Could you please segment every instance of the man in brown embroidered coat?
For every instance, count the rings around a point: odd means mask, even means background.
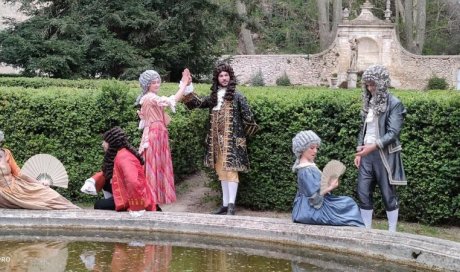
[[[249,163],[246,142],[246,137],[255,132],[257,128],[254,118],[246,99],[242,94],[235,90],[236,80],[232,67],[227,64],[219,64],[215,69],[213,75],[213,82],[210,96],[200,97],[193,93],[186,95],[184,99],[184,103],[188,109],[201,108],[208,108],[210,115],[208,131],[206,138],[206,153],[204,163],[207,166],[215,169],[221,182],[223,195],[223,205],[213,213],[235,215],[235,203],[239,181],[238,172],[249,170]]]

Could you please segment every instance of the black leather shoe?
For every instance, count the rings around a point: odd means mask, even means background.
[[[162,210],[158,204],[156,204],[156,211],[158,212],[162,212]]]
[[[228,210],[228,207],[222,206],[221,207],[212,213],[213,214],[217,214],[221,215],[222,214],[226,214]]]
[[[235,215],[236,211],[236,209],[235,204],[231,203],[229,203],[227,214],[228,215]]]

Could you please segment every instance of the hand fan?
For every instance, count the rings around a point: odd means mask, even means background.
[[[334,179],[339,178],[345,172],[346,168],[344,164],[339,161],[335,160],[332,160],[327,163],[323,169],[321,179],[321,185],[320,194],[322,194],[326,189],[329,185],[329,182]]]
[[[68,176],[64,166],[58,159],[51,155],[47,154],[37,154],[28,159],[22,167],[21,172],[40,181],[47,180],[51,186],[66,188],[68,187]]]

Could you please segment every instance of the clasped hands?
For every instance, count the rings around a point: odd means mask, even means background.
[[[189,86],[192,82],[192,77],[190,72],[188,68],[186,68],[182,73],[181,83],[186,84],[184,85]]]

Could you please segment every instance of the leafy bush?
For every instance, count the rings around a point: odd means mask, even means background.
[[[428,90],[444,90],[448,89],[448,85],[446,79],[444,78],[440,78],[436,76],[434,76],[429,79],[428,86],[427,85]]]
[[[0,89],[2,100],[0,100],[0,129],[5,132],[5,146],[11,149],[20,166],[32,155],[40,153],[49,153],[60,159],[65,166],[69,176],[69,186],[67,190],[57,189],[60,193],[74,201],[94,201],[93,197],[82,194],[79,190],[85,180],[102,167],[103,151],[101,147],[102,133],[114,126],[120,126],[128,133],[131,142],[135,147],[139,145],[141,133],[137,128],[138,124],[136,110],[133,106],[139,89],[129,89],[126,84],[115,81],[104,81],[99,89],[49,88],[33,90],[15,87]],[[172,114],[172,121],[169,127],[170,139],[170,145],[172,152],[174,173],[178,182],[186,175],[197,171],[201,165],[203,154],[202,150],[203,134],[207,112],[203,111],[189,112],[178,104],[178,114]],[[177,90],[177,84],[163,84],[161,92],[168,95]]]
[[[3,77],[24,77],[20,74],[13,73],[9,73],[7,74],[0,74],[0,78]]]
[[[0,86],[11,87],[36,88],[59,87],[64,87],[82,89],[95,89],[99,88],[111,80],[90,80],[86,79],[80,80],[75,80],[57,79],[33,77],[32,78],[20,77],[0,77]],[[138,87],[138,81],[118,81],[119,84],[124,84],[131,87]]]
[[[266,87],[262,90],[254,88],[246,93],[261,129],[257,135],[249,140],[251,171],[242,176],[238,204],[255,209],[262,209],[290,210],[296,191],[296,176],[290,171],[294,160],[291,149],[291,142],[296,133],[302,130],[311,129],[317,132],[322,139],[321,151],[318,155],[317,164],[321,169],[330,159],[338,159],[346,164],[347,172],[341,180],[341,186],[333,192],[338,195],[347,195],[355,197],[357,171],[353,164],[354,154],[360,122],[358,117],[361,106],[360,90],[356,90],[348,92],[298,89],[275,92]],[[460,94],[453,92],[395,92],[406,106],[408,112],[401,138],[403,146],[403,158],[409,185],[398,188],[401,203],[400,210],[401,217],[408,220],[435,223],[458,220],[459,208],[458,193],[460,189],[460,160],[458,150],[458,135],[460,135]],[[375,194],[376,203],[375,210],[378,216],[385,216],[380,194]]]
[[[256,74],[253,75],[250,81],[250,85],[253,86],[265,86],[265,85],[262,72],[260,69]]]
[[[281,86],[290,86],[291,84],[290,80],[288,76],[285,71],[285,73],[276,80],[276,85]]]

